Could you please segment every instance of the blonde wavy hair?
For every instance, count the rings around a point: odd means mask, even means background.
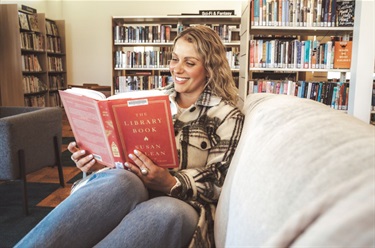
[[[203,60],[204,66],[209,75],[207,79],[207,87],[211,90],[212,94],[216,95],[235,105],[238,100],[237,90],[228,61],[226,57],[226,49],[218,34],[214,30],[207,26],[201,25],[190,27],[181,32],[174,40],[174,46],[178,39],[182,38],[193,44]]]

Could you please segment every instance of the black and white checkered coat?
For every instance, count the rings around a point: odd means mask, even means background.
[[[240,138],[244,120],[244,116],[238,108],[224,101],[219,97],[212,95],[208,88],[201,95],[196,103],[187,109],[179,115],[174,115],[174,126],[180,163],[179,168],[171,173],[178,178],[182,184],[182,193],[180,199],[189,203],[197,210],[200,215],[198,225],[193,238],[189,247],[215,247],[214,241],[213,226],[214,217],[216,206],[227,171]],[[171,85],[167,90],[170,95],[170,99],[174,104],[176,93]]]

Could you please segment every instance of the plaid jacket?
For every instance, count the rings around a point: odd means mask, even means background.
[[[210,90],[206,89],[201,95],[197,102],[186,110],[179,116],[174,115],[174,126],[176,137],[179,160],[179,169],[170,172],[179,179],[182,185],[182,193],[180,199],[192,205],[199,213],[199,221],[192,240],[189,247],[215,247],[213,230],[214,226],[214,217],[216,206],[227,171],[240,138],[244,120],[244,116],[239,109],[227,103],[220,98],[211,94]],[[172,103],[176,104],[175,99],[176,94],[172,85],[166,89]]]

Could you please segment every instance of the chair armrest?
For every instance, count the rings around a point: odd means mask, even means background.
[[[6,117],[0,119],[0,133],[2,134],[0,140],[0,156],[3,160],[0,160],[0,179],[5,180],[10,180],[19,178],[18,158],[17,154],[20,149],[24,149],[26,161],[26,173],[30,173],[48,165],[56,165],[56,160],[53,139],[54,135],[58,137],[58,148],[61,149],[62,123],[62,110],[58,107],[49,107],[45,108],[14,108],[12,112],[16,115],[11,115],[9,111]],[[0,112],[4,113],[3,108]]]

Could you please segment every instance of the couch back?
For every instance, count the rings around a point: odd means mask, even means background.
[[[343,112],[335,110],[315,101],[290,96],[260,93],[248,95],[244,107],[245,119],[244,128],[239,145],[231,163],[219,201],[215,219],[215,240],[217,247],[278,247],[340,245],[344,247],[358,247],[358,244],[374,244],[375,222],[374,182],[375,154],[375,128]]]

